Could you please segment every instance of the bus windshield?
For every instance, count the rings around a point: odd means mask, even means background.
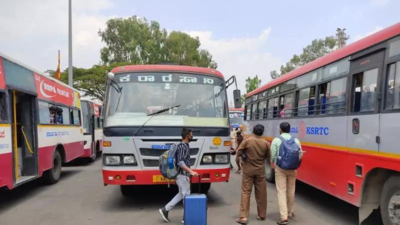
[[[136,73],[118,74],[114,79],[123,90],[119,93],[113,87],[109,87],[109,91],[106,108],[106,117],[105,126],[140,126],[146,122],[149,118],[148,114],[173,106],[179,105],[180,106],[162,113],[151,119],[146,125],[167,126],[228,126],[226,90],[223,88],[225,83],[222,79],[215,77],[202,75],[175,73]]]

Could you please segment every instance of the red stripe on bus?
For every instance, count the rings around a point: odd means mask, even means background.
[[[13,187],[13,162],[12,153],[7,153],[3,154],[0,154],[0,187],[2,187],[6,186],[10,189],[14,188]]]
[[[208,75],[212,75],[224,78],[223,74],[217,70],[208,68],[196,67],[187,66],[169,65],[129,65],[127,66],[122,66],[114,68],[111,72],[115,73],[132,72],[149,72],[153,71],[162,72],[173,72],[192,73],[203,74]]]

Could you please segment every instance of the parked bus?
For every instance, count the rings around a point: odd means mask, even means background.
[[[85,143],[84,148],[84,153],[80,158],[87,158],[90,162],[94,162],[99,154],[101,154],[103,147],[102,148],[103,133],[102,129],[103,125],[103,120],[101,116],[102,106],[100,102],[95,102],[91,100],[85,98],[81,98],[82,118],[82,123]]]
[[[244,108],[229,108],[229,112],[230,126],[232,128],[239,128],[239,126],[243,124],[243,120]]]
[[[228,105],[226,87],[235,82],[235,76],[225,82],[224,77],[219,71],[212,69],[186,66],[164,65],[138,65],[118,67],[112,70],[108,78],[104,115],[103,170],[104,185],[120,185],[122,194],[127,195],[130,185],[147,185],[168,184],[168,181],[159,173],[159,156],[169,148],[171,144],[181,142],[181,129],[185,127],[193,129],[194,139],[190,144],[191,167],[201,175],[202,191],[207,192],[213,182],[225,182],[229,181],[230,165],[230,128],[228,122]],[[236,102],[240,107],[240,90],[234,90]]]
[[[27,182],[43,176],[46,182],[50,184],[56,183],[60,177],[62,163],[68,162],[83,155],[83,137],[80,119],[80,97],[78,91],[50,77],[42,75],[38,72],[10,58],[0,54],[0,187],[11,189]]]
[[[262,123],[266,128],[265,137],[270,141],[279,135],[279,124],[284,121],[291,123],[291,134],[300,139],[305,154],[298,175],[298,179],[308,184],[359,207],[359,218],[361,223],[375,209],[379,208],[385,225],[400,224],[400,160],[400,150],[397,144],[400,127],[400,23],[385,29],[315,60],[270,82],[247,95],[245,107],[245,127],[250,131],[255,124]],[[267,180],[274,181],[274,172],[268,164],[267,169]]]

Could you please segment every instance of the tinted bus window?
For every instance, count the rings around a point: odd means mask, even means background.
[[[1,93],[0,91],[0,122],[5,122],[7,121],[7,117],[6,102],[5,93]]]
[[[61,107],[62,111],[63,124],[70,124],[70,118],[69,109],[64,107]]]
[[[400,40],[396,40],[398,41],[395,41],[390,44],[389,51],[389,57],[396,56],[396,55],[400,55]]]
[[[259,120],[260,119],[268,118],[267,117],[266,110],[267,102],[265,101],[261,101],[263,102],[259,102],[258,109]]]
[[[277,117],[278,113],[277,115],[278,109],[278,98],[273,98],[268,101],[268,118],[273,118]]]
[[[33,72],[21,66],[14,63],[3,58],[3,64],[5,77],[8,85],[11,85],[15,87],[21,88],[21,89],[36,93],[36,87]]]
[[[389,109],[396,109],[400,108],[400,62],[398,62],[390,65],[389,67],[387,88],[386,93],[387,91],[386,100],[386,108]]]
[[[350,63],[348,59],[345,59],[327,66],[322,70],[322,80],[325,80],[332,77],[337,76],[343,75],[348,73],[350,68]]]
[[[375,100],[377,89],[377,85],[378,69],[375,69],[360,73],[354,76],[354,88],[353,92],[354,96],[354,106],[353,111],[358,112],[373,111],[375,108]]]
[[[311,88],[306,88],[299,91],[299,96],[297,105],[298,105],[297,115],[300,116],[304,116],[313,115],[315,110],[314,111],[315,101],[315,87],[309,87]]]
[[[253,104],[252,105],[252,116],[251,117],[253,120],[258,118],[257,111],[257,103]]]

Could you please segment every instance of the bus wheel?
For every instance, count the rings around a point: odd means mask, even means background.
[[[211,185],[211,183],[202,183],[201,186],[201,193],[206,194],[207,194],[210,189]]]
[[[131,186],[127,185],[121,185],[120,188],[121,193],[124,197],[128,197],[132,195],[132,190]]]
[[[275,177],[275,172],[273,168],[272,168],[270,163],[268,162],[267,161],[265,168],[265,176],[267,181],[271,183],[274,183],[275,179],[274,181]]]
[[[382,218],[384,225],[395,225],[400,224],[400,175],[395,175],[397,176],[392,176],[388,178],[388,179],[385,183],[382,191],[381,200],[381,212]]]
[[[60,153],[57,149],[54,153],[53,158],[53,166],[51,169],[44,172],[43,178],[46,184],[54,184],[58,182],[61,174],[62,160]]]

